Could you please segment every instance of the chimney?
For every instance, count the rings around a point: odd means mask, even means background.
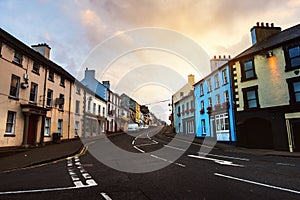
[[[51,48],[45,43],[43,43],[39,44],[30,46],[33,47],[31,48],[43,55],[45,58],[50,59],[50,52]]]
[[[85,79],[95,79],[95,70],[90,70],[87,68],[86,67],[85,74]]]
[[[279,27],[274,27],[274,25],[272,22],[270,26],[269,27],[269,23],[266,23],[266,27],[263,22],[260,25],[258,21],[255,26],[250,30],[251,32],[252,41],[252,45],[253,45],[260,42],[281,31],[281,28]]]
[[[210,63],[211,71],[215,71],[217,69],[221,66],[228,62],[230,58],[230,54],[227,59],[226,55],[223,55],[223,58],[220,54],[218,58],[216,57],[218,56],[214,56],[213,59],[210,60]]]
[[[110,81],[102,81],[102,83],[106,88],[110,89]]]
[[[190,85],[194,85],[195,84],[194,75],[190,74],[189,76],[188,74],[188,82]]]

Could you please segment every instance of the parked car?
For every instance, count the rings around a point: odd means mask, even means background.
[[[138,129],[138,124],[128,124],[127,131],[137,131]]]

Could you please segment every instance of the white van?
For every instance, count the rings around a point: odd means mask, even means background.
[[[138,129],[138,124],[128,124],[127,131],[137,131]]]

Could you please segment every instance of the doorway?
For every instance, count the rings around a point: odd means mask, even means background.
[[[37,129],[38,117],[37,115],[32,115],[30,116],[29,116],[28,133],[27,144],[32,145],[36,144]]]
[[[296,120],[291,120],[292,135],[292,139],[294,150],[295,151],[296,151],[300,152],[300,119],[294,119]]]

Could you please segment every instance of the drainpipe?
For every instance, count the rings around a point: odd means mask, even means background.
[[[42,115],[41,133],[40,140],[40,144],[43,145],[44,145],[44,134],[45,124],[45,120],[46,116],[44,115]],[[42,107],[45,108],[45,102],[46,94],[46,90],[47,74],[47,66],[45,69],[44,83],[43,96]]]

